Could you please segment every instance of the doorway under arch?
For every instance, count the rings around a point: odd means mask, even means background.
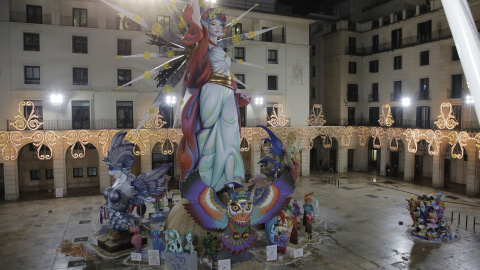
[[[92,144],[88,143],[82,146],[78,141],[76,144],[67,149],[65,153],[65,171],[67,195],[70,196],[74,196],[97,195],[103,193],[100,189],[99,169],[99,165],[104,166],[104,164],[99,164],[99,153],[96,147]]]
[[[177,168],[177,164],[175,162],[175,154],[177,150],[178,145],[175,143],[170,144],[167,140],[162,147],[162,143],[158,142],[155,144],[152,150],[152,169],[159,167],[160,165],[169,164],[174,164],[174,165],[167,174],[172,177],[168,184],[168,189],[179,189],[179,182],[175,179],[180,179],[179,174],[177,178],[176,173],[181,171]]]
[[[444,179],[443,184],[445,189],[453,191],[464,194],[466,191],[466,186],[467,164],[468,158],[470,158],[465,147],[463,150],[463,157],[460,159],[452,157],[452,147],[449,143],[446,147],[444,154],[444,172],[443,170]],[[460,146],[457,144],[453,150],[453,154],[460,154],[461,152]]]
[[[53,162],[53,158],[47,159],[40,159],[37,153],[37,148],[33,143],[29,143],[21,148],[18,153],[18,171],[19,199],[26,199],[49,198],[54,197],[54,185]],[[39,151],[39,155],[51,156],[51,152],[49,148],[44,145],[42,145]]]

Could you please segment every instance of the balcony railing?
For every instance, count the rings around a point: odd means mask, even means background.
[[[285,43],[285,35],[279,35],[273,34],[271,35],[261,35],[260,38],[261,41],[270,42],[281,43]]]
[[[26,13],[24,12],[22,12],[10,11],[10,21],[13,22],[17,22],[26,23],[27,21]],[[51,24],[51,14],[42,14],[42,21],[36,23],[45,24]]]
[[[74,24],[73,17],[71,16],[60,16],[60,25],[65,26],[75,26]],[[98,19],[96,18],[87,18],[87,23],[85,26],[81,25],[77,26],[78,27],[85,27],[94,28],[98,28]]]
[[[378,95],[369,94],[368,99],[369,102],[378,102]]]
[[[401,99],[401,92],[393,92],[395,93],[391,93],[390,98],[391,101],[400,101]]]
[[[429,92],[428,90],[426,91],[418,91],[417,94],[417,99],[420,100],[426,100],[430,99],[429,96]]]

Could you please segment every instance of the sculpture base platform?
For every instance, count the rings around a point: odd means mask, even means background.
[[[132,235],[130,234],[124,234],[120,239],[116,240],[111,240],[106,237],[106,235],[100,235],[96,236],[96,237],[98,241],[98,246],[104,250],[111,253],[117,252],[134,248],[133,244],[131,243]],[[146,236],[142,234],[142,245],[148,244],[147,243],[147,238]]]
[[[197,251],[193,251],[195,252],[191,254],[189,253],[176,253],[166,252],[164,253],[165,259],[165,269],[169,270],[180,269],[197,270],[198,268],[197,255]]]

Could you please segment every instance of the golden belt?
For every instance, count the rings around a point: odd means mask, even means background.
[[[211,76],[208,82],[220,85],[233,89],[230,76],[212,72],[211,75]]]

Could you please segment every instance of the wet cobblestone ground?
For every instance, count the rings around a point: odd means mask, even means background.
[[[301,178],[293,197],[298,199],[299,203],[303,201],[303,194],[308,191],[314,191],[314,196],[319,202],[319,217],[316,221],[314,229],[314,237],[309,243],[303,232],[303,226],[300,227],[300,245],[289,247],[289,251],[300,247],[304,248],[305,257],[298,259],[290,258],[287,254],[277,262],[265,262],[264,235],[259,231],[259,240],[252,249],[253,261],[234,265],[232,269],[406,269],[480,269],[480,198],[412,184],[407,182],[372,175],[365,173],[346,173],[344,174],[315,174]],[[93,196],[0,203],[0,242],[0,269],[132,269],[126,264],[125,256],[120,256],[116,259],[107,259],[94,252],[92,246],[92,236],[99,225],[98,207],[103,204],[103,195]],[[446,213],[452,228],[460,238],[448,243],[432,243],[413,238],[407,232],[408,226],[412,223],[404,200],[412,195],[434,194],[441,192],[447,196]],[[71,245],[72,253],[69,257],[61,252],[62,243]],[[206,262],[201,262],[198,269],[210,269]],[[87,247],[84,253],[79,246]],[[452,211],[454,219],[450,221]],[[458,221],[460,213],[460,226]]]

